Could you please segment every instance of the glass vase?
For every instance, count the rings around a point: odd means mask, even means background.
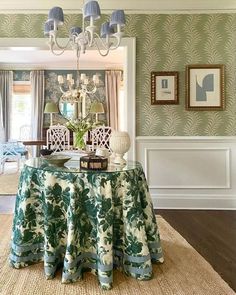
[[[85,150],[86,148],[85,137],[85,133],[87,132],[82,131],[78,131],[73,133],[73,147],[77,149]]]

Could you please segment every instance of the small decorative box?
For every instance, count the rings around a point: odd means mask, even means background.
[[[80,169],[98,170],[106,170],[108,165],[108,158],[100,156],[96,156],[97,155],[93,156],[84,156],[80,158]]]

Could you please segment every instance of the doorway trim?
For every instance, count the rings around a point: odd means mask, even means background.
[[[136,160],[136,150],[135,146],[136,140],[135,141],[136,133],[136,117],[135,100],[136,70],[136,39],[133,37],[122,38],[121,45],[124,49],[124,88],[125,108],[124,121],[125,130],[129,133],[131,141],[131,147],[128,153],[127,158],[129,160]],[[46,38],[0,38],[0,51],[2,49],[18,47],[29,47],[37,49],[42,49],[49,50],[47,45]],[[38,69],[39,65],[30,64],[30,69]],[[13,65],[9,66],[12,70]],[[17,68],[19,70],[19,64]],[[64,38],[64,43],[66,40]],[[5,66],[1,68],[6,68]],[[63,37],[61,40],[63,41]],[[26,67],[23,68],[26,69]]]

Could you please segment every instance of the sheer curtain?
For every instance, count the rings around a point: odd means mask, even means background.
[[[32,139],[41,139],[42,137],[43,122],[44,106],[44,71],[42,70],[33,70],[35,71],[31,71],[30,76],[31,87],[32,107],[32,112],[31,110],[32,118],[31,124],[32,128]]]
[[[0,140],[1,142],[8,141],[8,140],[10,136],[10,104],[12,95],[13,79],[13,72],[11,71],[5,71],[1,70],[0,73]]]
[[[107,114],[107,120],[108,126],[112,127],[113,129],[117,130],[119,125],[118,119],[118,115],[119,107],[118,108],[119,102],[119,97],[120,87],[122,75],[122,71],[118,70],[107,70],[105,73],[106,96]]]

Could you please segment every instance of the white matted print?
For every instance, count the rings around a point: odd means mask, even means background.
[[[156,104],[178,104],[178,72],[152,72],[151,75],[151,104],[155,105]]]
[[[224,110],[224,65],[188,65],[186,68],[186,110]]]

